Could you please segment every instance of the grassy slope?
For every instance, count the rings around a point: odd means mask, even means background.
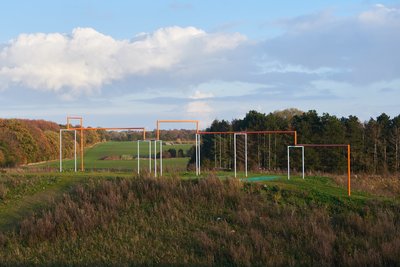
[[[379,197],[362,192],[354,192],[351,198],[346,197],[346,189],[338,185],[328,178],[309,177],[305,180],[297,178],[288,181],[282,177],[278,180],[257,184],[239,183],[228,179],[224,182],[211,178],[203,180],[147,179],[133,179],[127,174],[90,174],[1,175],[0,180],[4,186],[9,189],[0,205],[0,244],[3,248],[0,253],[0,261],[9,264],[105,264],[133,263],[137,264],[176,263],[266,265],[328,265],[399,264],[400,240],[399,211],[399,198]],[[35,217],[27,216],[31,210],[47,210]],[[10,232],[9,225],[17,225],[18,232]],[[55,202],[42,196],[54,196]],[[69,195],[61,197],[64,192]]]

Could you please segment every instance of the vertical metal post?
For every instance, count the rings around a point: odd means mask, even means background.
[[[199,172],[199,176],[201,173],[201,136],[199,133],[198,138],[198,156]]]
[[[290,146],[288,146],[287,149],[287,175],[289,181],[290,179]]]
[[[245,175],[247,178],[248,174],[247,172],[248,172],[247,168],[248,170],[247,154],[247,134],[245,134]]]
[[[81,170],[83,173],[84,169],[84,145],[83,130],[81,129],[81,137],[80,136],[81,142]],[[81,128],[84,127],[82,125],[82,121],[81,123]]]
[[[164,175],[163,174],[163,165],[162,150],[162,140],[160,140],[160,176]]]
[[[351,150],[350,145],[351,144],[347,145],[347,151],[348,163],[348,167],[347,165],[348,169],[348,196],[351,196]]]
[[[76,130],[74,130],[74,171],[77,172],[77,145],[76,147],[77,139],[76,141],[77,135]]]
[[[236,157],[236,133],[234,133],[234,175],[236,179],[237,175],[237,171],[236,160],[237,162]]]
[[[302,177],[304,180],[305,176],[305,154],[304,150],[305,150],[304,146],[302,146]]]
[[[214,146],[214,169],[217,169],[217,143],[216,138],[217,137],[213,136]]]
[[[60,156],[59,154],[60,159],[59,160],[60,172],[62,172],[62,129],[60,129],[59,144],[60,142]]]
[[[140,172],[140,140],[138,140],[137,143],[137,174],[141,173]]]
[[[199,170],[198,157],[198,134],[195,134],[195,162],[196,168],[195,166],[196,172],[196,176],[200,175],[199,174],[199,172],[198,168]]]
[[[301,148],[302,150],[302,178],[305,179],[305,154],[304,150],[305,150],[304,146],[300,146],[294,145],[296,146],[288,146],[287,149],[287,162],[288,162],[287,166],[287,170],[288,180],[290,180],[290,148]]]
[[[156,151],[157,147],[157,140],[154,140],[154,177],[157,177],[157,157],[156,159],[157,155],[157,149]]]

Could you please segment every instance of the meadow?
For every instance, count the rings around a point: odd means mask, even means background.
[[[137,141],[108,141],[110,142],[99,143],[89,148],[85,148],[84,159],[85,169],[88,171],[104,170],[117,171],[130,171],[137,172]],[[177,151],[182,150],[185,156],[186,157],[172,158],[163,158],[163,166],[166,171],[182,171],[186,170],[189,159],[186,152],[193,146],[189,144],[169,144],[169,142],[164,142],[163,147],[164,156],[169,149],[173,149]],[[140,155],[140,164],[141,170],[148,170],[149,164],[149,142],[141,142],[139,151]],[[59,161],[53,161],[44,163],[31,165],[29,168],[55,170],[59,168]],[[74,159],[63,159],[63,171],[72,171],[74,167]],[[152,159],[154,159],[154,146],[152,146],[151,151]],[[80,166],[80,161],[79,150],[77,160],[79,169]],[[159,153],[159,144],[157,144],[157,149],[156,153]]]

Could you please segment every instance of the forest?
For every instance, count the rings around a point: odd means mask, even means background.
[[[206,131],[215,132],[222,131],[296,130],[298,135],[298,144],[351,144],[351,158],[352,172],[357,173],[380,174],[398,173],[400,165],[400,115],[392,118],[383,113],[375,119],[371,117],[368,121],[362,122],[355,116],[343,117],[339,118],[327,113],[320,115],[314,110],[305,112],[295,109],[287,109],[266,114],[255,111],[249,111],[243,119],[236,119],[230,122],[225,120],[214,120],[211,125]],[[256,170],[268,170],[275,171],[287,169],[287,146],[293,144],[293,136],[277,134],[265,134],[261,135],[248,135],[248,159],[249,169]],[[210,168],[225,169],[233,168],[233,135],[222,135],[203,135],[201,152],[202,158],[202,166]],[[306,148],[305,166],[308,171],[317,171],[335,173],[345,172],[347,156],[345,149],[341,148]],[[237,136],[237,148],[238,166],[243,165],[244,137]],[[299,168],[302,159],[294,161]]]
[[[211,126],[204,131],[234,131],[297,130],[299,144],[351,144],[351,156],[352,172],[357,173],[380,174],[398,173],[400,166],[400,115],[392,118],[383,113],[377,117],[363,122],[355,116],[343,117],[339,118],[326,112],[320,115],[314,110],[305,112],[295,109],[287,109],[266,114],[255,111],[249,111],[243,119],[235,119],[231,121],[221,120],[214,120]],[[14,167],[30,163],[57,159],[59,154],[59,129],[66,126],[43,120],[0,119],[0,167]],[[279,171],[287,168],[287,145],[293,145],[293,136],[277,134],[248,135],[248,159],[249,169],[265,171]],[[211,169],[230,169],[233,165],[233,135],[203,135],[202,139],[201,154],[203,167]],[[338,172],[344,172],[346,168],[346,151],[341,148],[306,148],[306,161],[307,171]],[[85,131],[84,140],[85,147],[104,141],[123,141],[136,140],[141,137],[141,133],[127,132]],[[194,140],[194,130],[162,130],[161,139],[170,141],[187,142]],[[63,157],[71,157],[73,152],[73,133],[65,133],[63,137]],[[243,152],[244,140],[243,136],[238,136],[237,142],[238,156],[238,166],[243,165]],[[294,152],[293,168],[300,165],[299,155]],[[154,137],[154,131],[148,131],[148,138]],[[192,161],[195,161],[193,152]],[[80,140],[78,131],[78,141]]]

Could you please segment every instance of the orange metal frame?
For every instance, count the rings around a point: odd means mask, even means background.
[[[347,185],[348,189],[348,196],[351,196],[351,154],[351,148],[350,144],[299,144],[299,146],[310,147],[340,147],[347,148],[347,171],[348,181]]]
[[[294,145],[297,145],[297,131],[287,131],[277,130],[275,131],[243,131],[237,132],[233,131],[221,132],[198,132],[198,134],[202,135],[221,134],[244,134],[284,134],[293,135],[294,137]]]
[[[157,120],[157,125],[156,140],[159,140],[160,138],[160,124],[163,123],[195,123],[196,125],[196,133],[200,132],[199,131],[199,121],[197,120]]]
[[[83,118],[78,116],[67,116],[67,129],[72,130],[79,130],[81,134],[80,140],[81,144],[80,143],[81,163],[81,171],[84,171],[84,144],[83,139],[84,141],[83,135],[83,131],[88,130],[137,130],[141,130],[143,133],[143,140],[146,140],[146,132],[145,127],[114,127],[102,128],[104,127],[87,128],[83,127]],[[79,120],[80,122],[80,127],[70,127],[70,121],[72,120]]]
[[[95,128],[89,127],[85,128],[81,127],[83,128],[70,128],[68,129],[75,130],[103,130],[107,131],[118,130],[138,130],[143,132],[143,140],[146,140],[146,132],[145,127],[93,127]]]

